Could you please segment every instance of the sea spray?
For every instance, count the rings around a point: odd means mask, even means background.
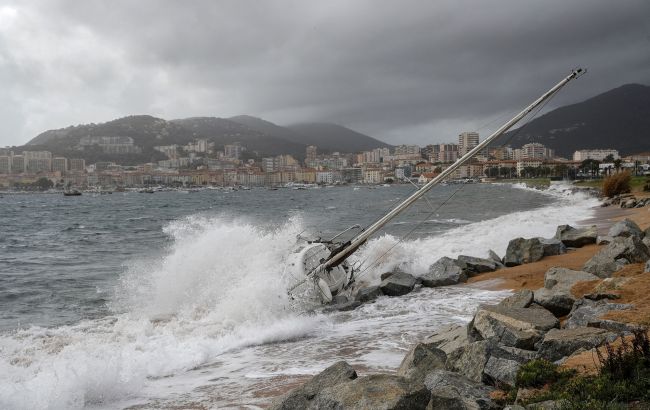
[[[327,319],[322,316],[299,315],[291,309],[282,277],[284,259],[295,242],[296,234],[302,230],[299,220],[293,219],[280,227],[263,229],[239,220],[225,221],[221,219],[192,216],[169,224],[165,229],[171,240],[168,251],[157,263],[133,263],[125,272],[116,291],[112,306],[116,313],[112,316],[49,329],[34,327],[3,334],[0,338],[0,408],[79,408],[86,405],[110,402],[138,392],[148,379],[169,376],[211,362],[225,352],[245,346],[302,338]]]

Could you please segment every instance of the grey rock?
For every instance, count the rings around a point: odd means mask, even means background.
[[[495,341],[481,340],[458,348],[450,353],[447,358],[446,369],[452,371],[462,374],[469,379],[475,382],[484,382],[484,377],[483,373],[487,362],[497,348]],[[495,356],[502,356],[499,353]]]
[[[538,238],[525,239],[523,238],[515,238],[509,242],[504,260],[504,264],[509,267],[538,261],[544,257],[544,247]]]
[[[363,303],[368,302],[374,300],[383,294],[379,286],[372,286],[368,287],[359,289],[354,299]]]
[[[505,380],[497,379],[500,377],[505,377],[506,373],[497,370],[496,366],[500,362],[493,362],[491,368],[486,371],[486,367],[491,357],[512,361],[521,364],[525,363],[536,358],[536,352],[532,351],[509,347],[501,345],[495,340],[481,340],[462,346],[448,354],[446,365],[447,370],[458,372],[473,381],[491,384],[500,383],[510,383]]]
[[[648,234],[646,234],[642,241],[650,250],[650,235]]]
[[[501,408],[489,398],[493,389],[480,383],[474,382],[459,374],[442,370],[436,370],[427,375],[425,382],[425,386],[430,392],[431,398],[427,408],[429,409],[488,410]]]
[[[516,291],[513,295],[507,297],[497,304],[500,306],[508,307],[525,308],[529,307],[532,303],[534,299],[534,294],[532,291],[525,289]]]
[[[621,296],[617,294],[605,292],[595,292],[588,294],[584,295],[584,298],[587,299],[594,301],[605,300],[613,300],[620,299]]]
[[[309,408],[313,404],[313,400],[322,389],[350,382],[358,377],[355,370],[345,361],[340,361],[327,368],[323,371],[301,386],[294,389],[275,400],[272,404],[270,408],[276,410],[288,410]]]
[[[381,410],[396,409],[426,409],[430,396],[428,388],[423,383],[414,383],[402,377],[385,374],[377,374],[358,378],[350,382],[322,389],[314,399],[311,408],[316,409],[344,409],[348,410],[375,409]]]
[[[350,311],[355,309],[360,306],[361,306],[362,302],[354,300],[356,301],[351,301],[333,305],[327,306],[327,307],[323,309],[323,313],[331,313],[337,311]]]
[[[600,318],[608,312],[614,310],[623,310],[630,309],[633,305],[623,304],[609,303],[603,300],[597,301],[593,301],[586,299],[578,299],[575,303],[564,326],[567,329],[582,327],[595,327],[613,330],[620,326],[616,322]]]
[[[644,272],[645,273],[650,273],[650,260],[648,260],[645,265]]]
[[[597,226],[593,225],[589,227],[577,229],[569,225],[559,225],[557,228],[555,237],[564,243],[568,247],[578,248],[586,245],[595,243],[598,235],[597,230]]]
[[[536,403],[533,403],[526,406],[526,410],[560,410],[566,407],[566,403],[561,400],[553,401],[555,400],[549,400],[540,402]]]
[[[447,355],[458,348],[470,344],[467,335],[467,326],[463,325],[449,325],[438,329],[435,333],[424,340],[423,342],[430,346],[436,347],[446,353]]]
[[[431,371],[437,369],[444,369],[447,357],[446,353],[432,344],[434,343],[421,342],[412,347],[402,361],[397,371],[397,375],[418,383],[422,383],[426,375]]]
[[[594,274],[602,278],[610,277],[613,273],[619,269],[621,265],[616,263],[616,259],[624,258],[633,263],[640,263],[650,259],[650,249],[635,235],[630,237],[617,237],[585,263],[583,270]]]
[[[386,272],[385,272],[380,275],[380,280],[383,281],[394,274],[396,272],[390,271]]]
[[[552,329],[546,334],[539,347],[538,353],[539,357],[551,361],[556,361],[565,357],[569,356],[580,349],[588,350],[601,345],[606,341],[610,341],[616,338],[616,334],[603,329],[588,327],[578,327],[569,329]]]
[[[636,236],[641,239],[643,237],[643,233],[638,225],[633,221],[629,219],[625,219],[616,223],[609,229],[608,236],[613,237],[625,237]]]
[[[386,295],[391,296],[399,296],[407,294],[412,291],[416,283],[416,279],[411,275],[407,273],[401,272],[396,272],[381,282],[380,287],[381,291]]]
[[[433,287],[453,285],[467,281],[467,275],[455,260],[447,257],[443,257],[430,266],[428,272],[418,278],[420,279],[423,287]]]
[[[512,404],[514,405],[509,405],[503,408],[503,410],[526,410],[524,407],[516,404]]]
[[[540,241],[543,247],[543,257],[558,255],[566,253],[566,247],[559,239],[555,238],[551,238],[547,239],[543,238],[539,238]]]
[[[637,204],[637,202],[635,198],[629,198],[631,199],[623,200],[621,202],[620,207],[623,208],[635,208]]]
[[[510,386],[514,386],[517,373],[522,364],[517,361],[493,356],[490,356],[484,368],[484,375],[488,376],[492,380],[495,385],[500,385],[504,384]]]
[[[598,280],[598,277],[590,273],[555,267],[548,270],[545,274],[545,287],[535,291],[534,298],[535,302],[552,312],[556,316],[563,316],[570,312],[576,299],[571,292],[571,289],[576,283],[584,281]]]
[[[458,256],[458,265],[466,272],[469,277],[482,273],[495,271],[497,268],[496,264],[493,260],[463,255]]]
[[[503,266],[503,261],[501,257],[494,251],[490,249],[488,253],[489,257],[489,259],[493,260],[497,265],[499,265]]]
[[[496,305],[482,305],[475,315],[468,332],[474,332],[484,339],[493,339],[506,346],[514,347],[532,350],[536,342],[542,339],[545,332],[553,328],[559,327],[559,322],[550,311],[540,308],[525,308],[507,307]]]
[[[608,236],[600,236],[600,234],[597,238],[596,244],[599,245],[606,245],[610,243],[613,239],[612,237]]]

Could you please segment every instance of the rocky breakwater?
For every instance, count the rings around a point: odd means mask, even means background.
[[[272,409],[502,409],[505,403],[494,394],[498,389],[515,386],[518,372],[522,365],[534,359],[543,359],[559,363],[576,353],[594,348],[632,329],[625,323],[602,319],[604,314],[613,310],[628,310],[631,305],[612,302],[619,296],[605,290],[583,295],[573,293],[573,288],[580,283],[619,279],[610,277],[624,263],[650,263],[650,251],[643,241],[647,234],[631,221],[626,220],[613,225],[608,233],[609,242],[579,270],[553,266],[544,273],[544,287],[535,290],[521,289],[495,305],[480,305],[469,324],[447,326],[411,348],[395,374],[379,374],[357,377],[356,371],[346,362],[335,363],[302,386],[276,399]],[[564,253],[567,249],[597,243],[596,226],[578,229],[565,225],[560,225],[554,238],[514,238],[509,244],[503,260],[491,250],[489,259],[462,255],[455,259],[444,257],[436,261],[423,275],[411,275],[401,271],[385,272],[380,285],[358,290],[353,301],[355,305],[372,302],[378,297],[399,297],[422,286],[433,287],[461,284],[474,276],[504,268],[538,261],[546,256]],[[346,307],[352,302],[344,301],[339,306]]]

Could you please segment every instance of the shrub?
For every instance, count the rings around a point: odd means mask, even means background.
[[[618,173],[614,174],[606,178],[603,183],[603,195],[607,197],[611,197],[625,193],[630,192],[631,186],[630,188],[631,175],[629,171],[625,171]]]
[[[559,375],[558,366],[546,360],[540,359],[533,360],[521,366],[517,374],[515,385],[518,387],[530,388],[531,387],[541,387],[557,379]]]

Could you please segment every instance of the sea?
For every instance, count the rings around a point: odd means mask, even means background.
[[[329,238],[355,224],[369,225],[417,188],[408,185],[342,186],[315,189],[166,191],[153,193],[123,192],[66,197],[61,194],[0,194],[0,409],[34,409],[265,408],[278,396],[339,360],[347,360],[360,375],[396,371],[408,348],[443,325],[468,323],[479,304],[495,302],[509,293],[484,286],[458,286],[418,289],[405,297],[382,297],[353,311],[328,313],[299,304],[288,295],[287,257],[302,239]],[[579,225],[594,215],[597,200],[555,182],[548,190],[538,190],[515,184],[471,184],[438,186],[382,230],[349,259],[359,271],[358,281],[378,285],[381,273],[397,268],[418,275],[442,256],[468,255],[486,257],[490,249],[503,256],[510,238],[554,235],[557,224]]]

